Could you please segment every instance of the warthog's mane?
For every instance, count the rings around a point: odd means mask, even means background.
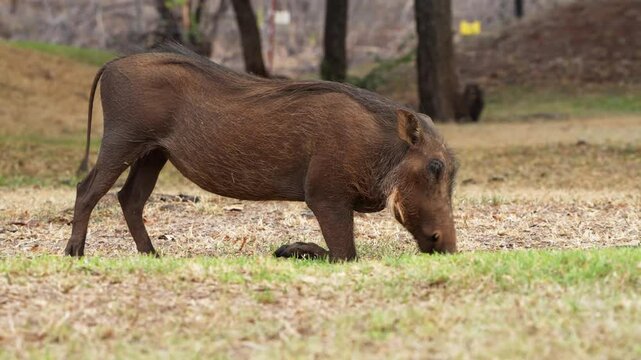
[[[182,55],[169,60],[174,64],[179,64],[197,71],[204,75],[230,86],[247,90],[259,88],[260,93],[254,91],[254,95],[266,100],[299,98],[314,95],[337,93],[347,95],[372,114],[379,123],[390,130],[395,129],[396,125],[396,110],[408,108],[368,90],[361,89],[348,84],[325,81],[298,81],[283,79],[267,79],[249,74],[236,72],[195,53],[176,42],[165,42],[152,49],[151,53],[166,53]]]

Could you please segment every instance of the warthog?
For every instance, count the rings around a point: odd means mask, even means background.
[[[64,254],[83,256],[89,217],[95,205],[129,166],[129,175],[118,196],[126,222],[140,253],[156,254],[143,222],[143,208],[155,185],[160,171],[168,160],[186,177],[202,188],[213,193],[242,200],[279,200],[304,201],[316,216],[329,251],[313,244],[299,243],[282,246],[275,255],[285,257],[328,257],[332,260],[350,260],[356,257],[353,229],[353,212],[379,212],[389,203],[397,220],[414,236],[422,252],[455,252],[456,236],[453,223],[451,198],[456,169],[455,159],[436,130],[430,118],[414,112],[376,94],[344,84],[316,81],[297,81],[265,79],[237,73],[175,45],[169,45],[158,51],[127,56],[110,62],[100,69],[94,80],[90,95],[85,165],[87,160],[94,93],[100,80],[104,118],[104,135],[96,164],[77,188],[72,233]]]

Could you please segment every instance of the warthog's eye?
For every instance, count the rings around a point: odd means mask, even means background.
[[[427,168],[430,175],[434,176],[436,179],[440,178],[443,172],[443,170],[445,166],[443,162],[439,159],[431,159],[428,164]]]

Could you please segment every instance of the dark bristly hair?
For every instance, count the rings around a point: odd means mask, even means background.
[[[262,98],[281,98],[285,96],[297,98],[317,94],[338,93],[347,95],[371,113],[385,127],[396,126],[396,109],[410,109],[370,91],[347,84],[327,81],[295,81],[283,79],[268,79],[244,73],[237,72],[214,62],[198,54],[175,42],[166,41],[153,48],[148,52],[157,53],[166,53],[183,55],[179,57],[167,59],[166,64],[178,64],[198,71],[204,75],[213,77],[218,81],[224,81],[229,84],[247,88],[258,83],[264,85],[269,84],[271,88],[269,93],[263,94]]]

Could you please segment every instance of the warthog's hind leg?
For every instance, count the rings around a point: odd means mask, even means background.
[[[91,213],[98,201],[106,194],[117,179],[129,165],[127,165],[139,156],[140,152],[138,148],[131,149],[126,147],[127,144],[110,142],[109,139],[104,139],[96,164],[83,181],[78,184],[72,224],[72,233],[64,251],[65,255],[76,256],[83,256],[88,224]]]
[[[132,166],[124,186],[118,193],[118,198],[121,205],[126,222],[136,244],[137,249],[140,253],[156,255],[156,252],[151,242],[143,221],[143,208],[154,188],[160,172],[167,160],[166,154],[161,150],[153,150],[135,162]]]

